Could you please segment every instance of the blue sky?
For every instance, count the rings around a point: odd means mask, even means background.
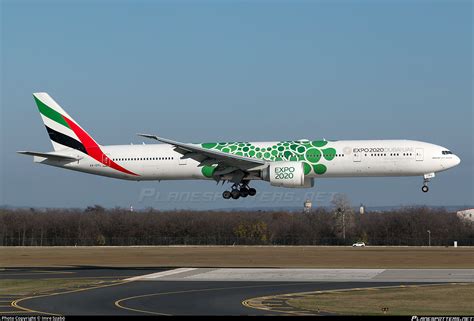
[[[199,200],[199,193],[220,193],[225,189],[210,182],[125,182],[33,164],[30,158],[15,154],[17,150],[49,151],[51,145],[30,93],[47,91],[101,144],[143,143],[134,133],[147,132],[182,141],[250,141],[310,138],[343,139],[416,139],[448,147],[462,158],[461,166],[436,176],[427,195],[421,192],[422,178],[320,179],[311,192],[345,193],[354,204],[381,205],[417,204],[440,205],[474,204],[472,70],[472,2],[466,1],[200,1],[2,1],[1,160],[0,204],[19,206],[83,207],[89,205],[171,208],[213,208],[270,205],[298,205],[306,191],[283,190],[256,183],[261,192],[291,192],[289,199],[275,202],[244,200],[237,202]],[[195,201],[173,201],[171,195],[179,192],[198,193]],[[152,191],[156,197],[145,197]]]

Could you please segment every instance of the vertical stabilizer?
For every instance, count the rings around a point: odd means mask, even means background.
[[[75,149],[87,154],[87,149],[89,148],[98,147],[98,145],[92,137],[76,122],[67,113],[56,101],[46,93],[34,93],[33,95],[43,121],[45,125],[55,151],[61,150],[69,148]]]

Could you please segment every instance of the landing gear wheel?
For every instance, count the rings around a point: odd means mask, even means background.
[[[241,188],[240,191],[240,196],[244,198],[248,196],[249,194],[249,190],[246,188]]]
[[[236,189],[234,189],[234,191],[233,189],[231,193],[230,191],[232,199],[238,199],[240,196],[240,191]]]
[[[257,192],[255,188],[249,188],[248,191],[248,195],[251,196],[255,196]]]
[[[256,189],[252,188],[249,188],[248,183],[250,182],[245,180],[240,183],[234,183],[231,188],[231,191],[226,191],[222,194],[224,199],[228,199],[230,198],[235,199],[239,199],[240,197],[245,198],[249,196],[255,196],[256,194]]]
[[[422,191],[425,193],[429,191],[429,187],[426,185],[425,184],[422,188]]]

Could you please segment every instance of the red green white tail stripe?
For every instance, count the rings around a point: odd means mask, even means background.
[[[33,95],[53,145],[55,151],[71,148],[88,155],[99,162],[116,170],[131,175],[138,176],[138,175],[124,168],[113,161],[106,155],[102,151],[98,143],[78,124],[46,93],[34,93]]]

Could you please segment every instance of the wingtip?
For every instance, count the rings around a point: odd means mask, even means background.
[[[136,135],[147,138],[153,139],[157,139],[157,136],[148,134],[138,133]]]

